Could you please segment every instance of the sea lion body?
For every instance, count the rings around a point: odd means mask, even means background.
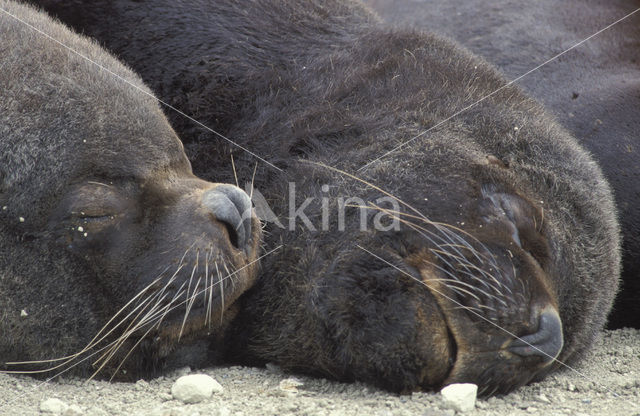
[[[619,237],[612,194],[595,161],[535,102],[506,82],[490,65],[450,42],[422,32],[388,29],[362,3],[347,1],[194,1],[189,3],[121,1],[101,2],[41,2],[73,27],[96,38],[137,70],[161,98],[263,158],[267,164],[240,150],[233,152],[239,178],[250,178],[257,162],[255,184],[284,228],[269,223],[265,248],[280,248],[265,258],[258,284],[241,298],[242,308],[224,338],[231,358],[247,363],[276,362],[286,369],[346,380],[361,380],[396,391],[437,388],[453,382],[477,382],[483,395],[507,391],[540,377],[563,362],[571,362],[585,351],[604,322],[616,290],[619,271]],[[231,146],[169,112],[184,142],[196,172],[204,177],[221,174]]]
[[[0,6],[0,187],[0,371],[46,369],[66,360],[18,366],[6,363],[33,360],[51,360],[85,351],[56,370],[66,370],[73,365],[78,373],[87,374],[99,368],[89,366],[106,352],[113,355],[106,363],[103,373],[114,374],[119,366],[134,378],[162,368],[164,361],[177,350],[178,339],[197,341],[221,326],[224,311],[255,280],[260,232],[254,216],[236,227],[232,214],[244,204],[250,206],[247,194],[233,186],[207,182],[194,176],[181,144],[146,87],[138,77],[93,42],[74,33],[45,14],[23,5],[2,0]],[[222,283],[226,269],[237,274]],[[119,341],[111,351],[103,347],[114,340]],[[187,296],[191,303],[188,315],[183,304]],[[195,293],[204,289],[207,281],[207,296]]]
[[[640,11],[626,17],[640,6],[638,1],[599,2],[595,0],[562,2],[548,1],[489,2],[429,1],[418,4],[412,1],[366,0],[387,22],[404,27],[409,26],[436,31],[450,37],[494,64],[510,78],[519,77],[556,55],[573,46],[578,46],[517,81],[529,94],[541,101],[597,160],[613,189],[623,237],[622,286],[608,320],[608,328],[640,327],[640,304],[637,300],[640,293],[640,209],[640,148],[637,143],[640,121]]]

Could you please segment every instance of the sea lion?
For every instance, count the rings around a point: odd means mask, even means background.
[[[173,358],[182,360],[184,351],[224,326],[224,312],[255,280],[261,231],[246,193],[236,186],[208,182],[194,176],[182,145],[147,88],[139,78],[91,40],[78,35],[40,11],[6,0],[0,2],[0,205],[0,370],[23,371],[51,370],[48,375],[73,368],[79,374],[99,373],[137,378],[160,369]],[[54,360],[42,363],[10,364],[32,360]]]
[[[436,388],[455,382],[477,382],[482,394],[507,392],[581,356],[602,326],[617,288],[619,269],[619,234],[611,191],[595,161],[535,102],[505,80],[491,65],[456,45],[431,34],[385,27],[371,11],[355,0],[182,2],[110,1],[45,1],[40,3],[76,29],[95,37],[129,64],[168,102],[262,158],[254,182],[282,226],[268,224],[266,247],[284,246],[264,260],[259,282],[240,299],[242,309],[226,332],[227,358],[245,363],[277,362],[285,369],[345,380],[360,380],[399,392]],[[169,111],[199,175],[219,175],[230,145]],[[257,159],[239,150],[234,161],[240,177],[250,177]]]
[[[445,34],[493,63],[510,78],[519,77],[556,55],[586,39],[587,41],[518,81],[519,85],[549,108],[564,126],[596,157],[613,189],[623,237],[622,285],[607,323],[608,328],[640,327],[640,209],[640,149],[638,145],[640,124],[640,11],[624,18],[640,7],[639,1],[600,2],[595,0],[582,0],[558,2],[552,0],[530,1],[469,2],[465,1],[408,1],[366,0],[388,22],[405,27],[409,25]]]

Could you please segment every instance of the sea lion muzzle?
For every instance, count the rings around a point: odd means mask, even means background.
[[[222,184],[206,192],[202,197],[202,202],[218,220],[226,224],[229,235],[232,242],[235,246],[246,251],[246,245],[251,239],[251,201],[248,195],[240,189],[232,185]]]

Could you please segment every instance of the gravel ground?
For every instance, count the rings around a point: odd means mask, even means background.
[[[272,366],[268,368],[220,367],[194,371],[184,369],[147,382],[117,383],[64,379],[44,384],[29,377],[0,374],[0,415],[39,415],[41,401],[52,398],[58,398],[71,407],[66,415],[122,415],[181,416],[210,415],[214,416],[251,415],[363,415],[374,416],[401,415],[452,416],[457,413],[446,407],[438,393],[418,393],[400,396],[381,391],[363,384],[345,384],[285,374]],[[640,415],[640,330],[623,329],[614,331],[606,331],[591,353],[576,369],[581,375],[567,369],[551,375],[545,381],[524,387],[509,395],[476,401],[476,409],[465,414],[471,415],[575,415],[579,416],[592,415]],[[210,375],[222,385],[225,390],[200,403],[187,405],[171,398],[171,387],[177,378],[188,373],[202,373]],[[297,393],[280,390],[280,382],[294,376],[304,384],[297,388]]]

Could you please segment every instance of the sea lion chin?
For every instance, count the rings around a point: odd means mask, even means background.
[[[205,181],[194,176],[181,144],[149,92],[137,76],[96,45],[30,7],[2,0],[0,23],[0,259],[0,370],[25,372],[50,369],[47,376],[72,368],[77,372],[138,377],[162,368],[179,343],[206,338],[220,329],[231,316],[224,313],[256,278],[260,228],[246,193],[235,186]],[[67,47],[70,51],[36,30],[42,31]],[[48,359],[39,363],[7,364]]]
[[[259,281],[238,300],[239,312],[225,334],[226,358],[246,364],[277,363],[285,369],[344,380],[360,380],[398,392],[438,388],[453,381],[478,383],[481,394],[505,393],[581,356],[603,324],[616,290],[619,271],[619,234],[610,188],[590,155],[534,101],[504,79],[493,67],[456,45],[435,35],[386,27],[360,2],[329,0],[299,1],[203,2],[60,1],[44,0],[41,4],[78,30],[95,37],[128,63],[167,101],[275,165],[258,164],[255,184],[280,222],[267,225],[266,247],[284,246],[264,260]],[[227,146],[175,117],[176,125],[197,173],[208,179],[219,174]],[[239,176],[250,177],[257,161],[245,153],[237,152],[235,162]],[[141,30],[139,21],[154,22]]]

